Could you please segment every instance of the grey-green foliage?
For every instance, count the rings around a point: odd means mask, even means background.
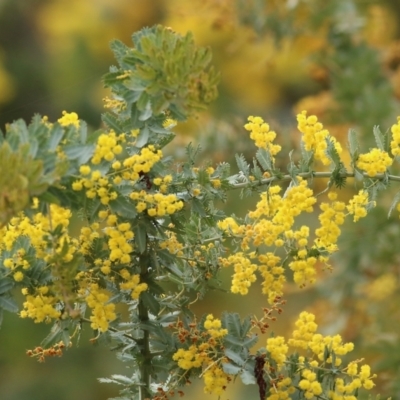
[[[196,48],[191,32],[183,36],[178,35],[171,29],[156,26],[151,28],[146,28],[132,36],[134,48],[129,48],[121,42],[116,40],[112,42],[111,47],[119,64],[119,68],[113,67],[104,79],[105,84],[110,87],[127,102],[127,116],[134,112],[133,107],[139,111],[138,119],[142,121],[149,119],[152,115],[156,116],[167,110],[173,119],[184,120],[194,112],[204,109],[217,95],[216,85],[218,81],[218,75],[210,64],[211,58],[210,48]],[[131,71],[126,78],[121,79],[120,76],[127,70]]]
[[[8,221],[14,215],[28,206],[32,197],[51,197],[50,188],[58,185],[61,181],[77,171],[77,166],[88,160],[94,149],[94,145],[86,142],[86,124],[82,123],[79,129],[72,126],[65,128],[58,123],[52,124],[45,123],[37,114],[28,126],[23,120],[18,120],[7,126],[4,134],[0,131],[0,226]],[[62,156],[56,152],[61,140],[65,143]]]

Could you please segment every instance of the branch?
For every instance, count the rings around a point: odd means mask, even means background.
[[[233,189],[239,189],[244,188],[249,186],[249,183],[253,186],[260,186],[269,184],[275,181],[290,181],[293,179],[291,175],[285,175],[281,176],[275,176],[257,181],[251,182],[236,183],[231,184]],[[312,172],[300,173],[296,176],[304,178],[330,178],[333,174],[330,172],[314,172],[310,171]],[[367,173],[360,173],[363,177],[371,179],[380,180],[388,179],[388,180],[400,182],[400,176],[394,175],[378,174],[374,177],[370,177]],[[347,173],[340,173],[339,176],[343,178],[354,178],[356,173],[345,172]],[[228,178],[233,180],[237,175]]]

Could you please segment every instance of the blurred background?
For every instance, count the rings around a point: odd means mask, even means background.
[[[130,45],[132,32],[159,22],[183,34],[192,30],[197,44],[212,47],[215,68],[222,73],[218,99],[208,111],[177,127],[178,136],[169,151],[180,157],[187,142],[202,143],[202,160],[231,161],[234,153],[244,153],[250,162],[255,150],[243,127],[248,115],[261,115],[278,133],[278,142],[287,150],[298,147],[295,114],[304,109],[317,116],[344,147],[349,127],[356,129],[364,151],[373,145],[372,127],[378,124],[385,133],[400,114],[400,3],[394,0],[117,0],[0,0],[0,129],[17,118],[30,120],[35,113],[48,116],[51,121],[59,118],[63,110],[74,111],[94,129],[99,129],[103,98],[107,95],[100,78],[114,62],[109,46],[110,39],[117,38]],[[287,287],[287,305],[282,316],[271,328],[276,334],[289,334],[299,312],[304,309],[316,314],[321,332],[328,334],[341,333],[346,341],[353,341],[356,346],[352,359],[364,357],[378,375],[376,392],[400,400],[400,337],[399,254],[397,245],[400,240],[399,216],[386,217],[391,199],[398,188],[393,186],[393,192],[381,198],[382,208],[376,208],[365,221],[345,226],[332,273],[321,272],[317,286],[300,290],[290,283]],[[40,364],[24,355],[25,351],[38,345],[50,328],[7,314],[0,332],[0,399],[5,400],[105,400],[118,394],[118,387],[98,383],[95,378],[126,371],[107,348],[89,345],[90,331],[85,332],[78,345],[69,349],[61,359],[53,359]],[[247,298],[214,292],[196,308],[198,312],[239,311],[243,316],[251,312],[261,314],[261,307],[268,305],[256,284]],[[229,399],[258,398],[257,387],[244,387],[237,383],[226,392]],[[227,212],[242,216],[258,199],[228,202]],[[195,384],[185,391],[189,399],[204,398],[201,386]],[[342,196],[347,199],[355,190],[350,181]],[[224,286],[229,289],[229,271],[224,271]],[[283,157],[277,161],[284,167],[289,160]],[[316,182],[316,192],[326,183]],[[258,346],[264,346],[266,340],[262,337]]]

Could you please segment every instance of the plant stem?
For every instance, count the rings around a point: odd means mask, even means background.
[[[143,332],[143,336],[140,340],[142,358],[139,360],[140,378],[142,385],[140,385],[140,400],[144,400],[152,397],[150,388],[151,372],[150,374],[151,366],[151,361],[152,355],[150,349],[150,338],[149,331],[144,329]],[[140,277],[140,281],[143,282],[146,275],[148,274],[149,258],[147,252],[139,257],[139,264],[141,268]],[[139,298],[138,311],[139,320],[142,322],[147,322],[149,319],[149,314],[148,310],[146,306],[141,298]]]
[[[268,178],[263,179],[259,181],[250,183],[254,186],[259,186],[263,185],[268,184],[275,181],[290,181],[293,179],[291,175],[285,175],[281,176],[275,176]],[[330,178],[333,174],[330,172],[315,172],[311,171],[311,172],[300,173],[296,175],[297,177],[308,178]],[[368,176],[366,173],[362,173],[363,177],[376,180],[380,180],[387,179],[390,181],[395,181],[400,182],[400,176],[394,175],[378,174],[373,177]],[[232,189],[239,189],[244,188],[249,186],[249,182],[245,182],[241,183],[236,183],[232,184]],[[348,178],[354,178],[356,173],[345,172],[347,173],[341,173],[339,177]],[[230,180],[234,177],[230,177],[229,180]]]

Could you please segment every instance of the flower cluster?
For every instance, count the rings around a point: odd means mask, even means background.
[[[116,319],[115,308],[115,304],[109,302],[111,295],[106,289],[101,289],[97,283],[89,283],[87,287],[79,290],[80,295],[82,296],[87,304],[92,310],[92,314],[90,317],[91,324],[91,328],[95,330],[99,330],[101,332],[105,332],[108,330],[110,322]]]
[[[79,239],[79,244],[80,252],[84,255],[88,255],[90,252],[90,250],[94,240],[100,237],[100,235],[99,231],[100,227],[99,223],[95,222],[88,226],[81,227]]]
[[[392,125],[391,129],[392,135],[392,139],[390,144],[391,150],[392,153],[395,157],[400,155],[400,117],[398,117],[397,120],[397,124]]]
[[[232,217],[228,217],[223,220],[219,221],[218,220],[217,226],[223,231],[236,235],[236,234],[240,235],[244,233],[245,229],[242,225],[239,225]]]
[[[136,209],[138,213],[140,213],[146,210],[148,215],[152,217],[170,215],[182,209],[184,205],[182,201],[174,194],[169,194],[165,195],[161,193],[157,193],[151,194],[144,190],[137,192],[132,192],[129,197],[133,200],[137,202]]]
[[[249,122],[243,127],[248,131],[250,131],[250,139],[254,140],[255,144],[258,148],[262,148],[267,150],[271,154],[272,158],[281,150],[281,146],[272,143],[276,137],[276,133],[273,131],[271,131],[269,125],[260,117],[255,117],[251,116],[247,118]]]
[[[318,122],[318,119],[315,115],[307,116],[307,111],[303,111],[297,115],[298,127],[299,131],[303,134],[303,139],[305,150],[313,152],[316,159],[320,161],[325,165],[329,165],[331,161],[326,155],[327,141],[332,143],[338,154],[342,152],[341,146],[334,137],[330,136],[328,130],[324,129],[322,123]]]
[[[204,393],[221,395],[226,386],[230,380],[230,376],[222,370],[220,363],[224,361],[224,357],[220,357],[218,362],[215,362],[216,355],[222,355],[222,339],[228,334],[228,330],[222,327],[221,320],[216,318],[211,314],[208,314],[203,324],[204,330],[202,330],[194,324],[190,324],[189,329],[186,329],[181,321],[177,322],[176,326],[178,329],[178,338],[181,343],[190,343],[186,348],[179,348],[172,356],[173,360],[177,362],[178,366],[184,370],[188,370],[205,366],[202,376],[204,383]]]
[[[330,399],[335,400],[356,400],[357,398],[354,394],[362,387],[367,390],[371,390],[375,385],[372,379],[376,376],[371,376],[370,366],[366,365],[362,365],[359,372],[358,370],[358,366],[356,362],[353,362],[348,364],[347,370],[347,374],[353,378],[352,381],[346,384],[343,378],[335,378],[335,385],[334,390],[329,391],[328,395]]]
[[[102,134],[98,137],[96,147],[93,155],[90,162],[94,165],[100,164],[103,159],[110,162],[114,160],[115,156],[121,154],[123,149],[122,145],[118,142],[125,142],[125,135],[123,134],[117,135],[112,129],[109,132]]]
[[[286,360],[286,356],[288,351],[288,346],[285,342],[285,338],[281,336],[276,336],[278,337],[271,337],[267,339],[266,348],[268,352],[269,352],[272,359],[277,363],[278,369],[280,369],[283,365]]]
[[[204,323],[204,327],[212,338],[217,339],[221,338],[228,334],[228,330],[223,328],[222,329],[222,325],[221,320],[217,319],[211,314],[208,314]]]
[[[373,177],[379,174],[385,173],[387,170],[387,168],[391,166],[393,162],[393,160],[388,153],[382,150],[377,148],[372,148],[369,153],[361,154],[356,162],[356,166],[367,173],[368,176]]]
[[[315,243],[318,248],[322,248],[330,253],[335,252],[337,248],[336,244],[341,232],[339,226],[343,224],[345,219],[345,203],[337,200],[337,193],[333,192],[329,192],[328,197],[332,204],[326,203],[321,203],[320,208],[322,211],[318,218],[322,226],[315,230],[316,237]]]
[[[9,224],[0,230],[0,253],[3,257],[3,266],[13,271],[13,276],[15,281],[19,282],[23,281],[26,271],[30,269],[33,256],[53,265],[58,261],[65,262],[69,262],[79,250],[79,245],[78,240],[70,236],[68,230],[69,222],[72,215],[70,210],[59,206],[55,204],[51,204],[48,209],[48,214],[44,214],[40,212],[35,214],[31,217],[26,216],[23,212],[16,217],[12,218]],[[20,237],[28,237],[32,249],[29,254],[17,244]]]
[[[298,387],[304,391],[304,397],[307,399],[311,399],[315,397],[313,396],[319,396],[322,392],[323,391],[321,385],[316,379],[317,376],[316,373],[308,369],[303,369],[302,374],[303,379],[299,381]]]
[[[100,198],[100,202],[104,205],[109,204],[110,200],[115,200],[118,195],[113,189],[113,187],[107,176],[102,176],[102,173],[98,170],[91,171],[90,166],[86,165],[82,165],[80,168],[80,173],[85,176],[89,176],[87,178],[83,178],[75,181],[72,185],[73,190],[78,191],[82,190],[83,188],[87,189],[86,192],[86,197],[93,199],[97,196]]]
[[[234,266],[234,273],[232,277],[231,290],[232,293],[239,293],[243,295],[246,295],[251,284],[256,281],[255,271],[257,270],[257,265],[251,263],[251,262],[242,252],[238,252],[229,256],[228,258],[222,258],[221,261],[224,267],[232,265]]]
[[[160,242],[159,245],[161,249],[167,249],[170,253],[175,255],[178,257],[182,257],[183,255],[183,244],[179,242],[177,236],[174,232],[170,231],[166,231],[166,236],[169,238],[165,240]],[[174,226],[169,226],[172,227]]]
[[[352,221],[356,222],[361,218],[365,217],[367,215],[367,211],[366,207],[371,204],[373,206],[375,206],[375,202],[369,202],[369,199],[368,192],[364,190],[360,190],[358,194],[354,195],[352,199],[349,201],[349,205],[347,206],[346,207],[349,213],[350,214],[354,216]]]
[[[299,382],[298,386],[303,392],[305,398],[310,399],[320,395],[322,392],[322,388],[316,373],[322,364],[325,366],[329,364],[336,368],[340,367],[342,363],[342,359],[337,356],[342,356],[352,351],[354,347],[353,343],[343,343],[340,335],[330,336],[325,336],[315,333],[317,329],[314,315],[306,312],[302,312],[295,324],[297,329],[294,330],[293,337],[289,339],[288,344],[293,347],[305,350],[310,350],[313,355],[305,364],[305,357],[299,356],[299,363],[303,366],[301,374],[302,378]],[[359,388],[363,387],[368,390],[373,388],[374,384],[372,380],[375,376],[371,376],[370,367],[367,365],[362,365],[359,372],[357,362],[351,362],[340,370],[342,374],[347,375],[346,379],[340,376],[334,378],[334,390],[330,390],[328,394],[330,399],[342,400],[345,399],[357,399],[354,395]]]
[[[255,280],[256,265],[249,260],[256,257],[255,253],[245,253],[252,246],[258,247],[262,245],[279,247],[286,246],[292,253],[294,248],[298,248],[297,255],[289,267],[295,272],[295,281],[301,285],[308,281],[314,282],[316,258],[309,256],[307,249],[308,227],[302,227],[299,231],[293,232],[292,228],[297,217],[304,212],[312,212],[316,200],[311,189],[307,185],[307,181],[300,179],[298,185],[290,185],[284,196],[279,195],[281,188],[277,185],[269,187],[267,191],[261,194],[261,200],[256,204],[256,209],[248,214],[250,224],[239,226],[235,220],[230,217],[218,222],[218,227],[229,235],[241,237],[241,248],[244,252],[239,252],[226,258],[219,258],[223,266],[234,265],[235,271],[233,277],[231,291],[235,293],[247,294],[250,286]],[[268,294],[268,299],[271,305],[276,296],[282,295],[282,291],[285,280],[284,271],[280,257],[271,252],[258,254],[258,259],[261,264],[258,268],[264,278],[263,285],[263,293]]]
[[[249,217],[256,221],[252,230],[256,233],[254,240],[255,245],[263,243],[269,246],[275,243],[279,235],[286,231],[291,229],[295,221],[295,218],[303,212],[312,212],[316,199],[313,195],[313,191],[307,186],[307,181],[299,179],[298,185],[291,185],[282,198],[279,193],[282,189],[278,186],[271,186],[268,191],[261,194],[261,201],[258,202],[255,211],[249,213]],[[270,227],[273,232],[268,232]],[[261,237],[265,238],[262,241]],[[265,227],[265,221],[267,224]]]
[[[112,214],[107,217],[107,226],[104,230],[105,234],[109,237],[107,244],[110,251],[109,259],[113,262],[118,262],[122,264],[127,264],[131,261],[131,257],[130,253],[133,251],[133,247],[130,241],[134,238],[134,233],[131,229],[131,226],[129,222],[121,223],[117,224],[117,215]]]
[[[136,181],[140,178],[141,173],[149,173],[154,164],[161,160],[163,155],[161,150],[157,150],[154,145],[149,145],[141,149],[140,153],[132,155],[124,160],[122,164],[125,168],[122,174],[123,179],[129,180]]]
[[[63,351],[66,347],[63,341],[61,341],[48,348],[45,349],[40,346],[36,347],[32,350],[28,350],[26,351],[26,355],[30,357],[36,357],[39,362],[44,362],[47,356],[48,357],[53,357],[57,356],[60,357],[63,355]]]
[[[148,287],[149,286],[145,283],[141,283],[140,280],[140,276],[139,274],[135,274],[131,275],[129,271],[126,269],[124,269],[120,271],[120,273],[121,277],[126,281],[119,284],[121,290],[127,290],[132,292],[130,294],[132,299],[137,300],[142,292],[146,291]]]
[[[159,189],[161,193],[167,193],[168,189],[168,185],[172,182],[173,179],[171,175],[168,174],[163,177],[155,177],[152,182],[153,182],[154,185],[159,186]]]
[[[276,298],[282,295],[283,291],[283,287],[286,280],[284,273],[284,269],[282,266],[282,261],[280,257],[271,252],[266,252],[268,253],[258,255],[258,259],[260,263],[258,269],[263,279],[262,286],[262,293],[268,296],[268,303],[273,304]]]
[[[182,348],[178,349],[176,353],[174,353],[172,359],[176,361],[179,367],[185,370],[188,370],[192,368],[197,368],[201,367],[203,363],[207,358],[206,353],[202,353],[196,345],[192,345],[186,350]]]
[[[323,337],[321,334],[314,334],[311,341],[308,344],[308,348],[317,356],[319,360],[334,364],[337,367],[341,365],[342,359],[336,356],[339,356],[345,355],[350,352],[354,349],[353,343],[342,343],[342,339],[340,335],[330,336]],[[330,352],[334,353],[336,357],[334,363],[331,354],[326,358],[326,348],[328,348]]]
[[[292,379],[288,377],[281,379],[276,384],[272,385],[271,386],[269,390],[269,394],[266,400],[285,400],[290,399],[290,395],[294,393],[296,389],[295,388],[292,384]]]
[[[307,312],[302,312],[299,316],[298,320],[295,323],[296,328],[293,332],[292,337],[288,342],[290,346],[303,349],[308,349],[308,344],[317,330],[319,326],[314,322],[316,317],[312,314]]]
[[[222,394],[230,380],[229,376],[219,367],[215,365],[214,364],[203,373],[204,388],[204,392],[208,394],[213,394],[219,396]]]
[[[309,254],[308,247],[309,228],[306,226],[302,226],[299,230],[295,231],[289,231],[285,232],[285,236],[290,240],[296,244],[297,250],[297,254],[293,256],[293,260],[289,264],[289,268],[294,271],[293,279],[300,287],[304,287],[308,283],[314,283],[315,281],[316,271],[315,266],[317,262],[317,258]]]
[[[74,112],[68,113],[65,111],[63,111],[62,114],[63,116],[57,120],[62,126],[67,126],[72,125],[76,127],[77,128],[79,128],[79,119],[77,113]]]
[[[19,248],[21,249],[16,250],[11,258],[6,258],[2,261],[4,266],[12,271],[15,271],[13,275],[15,281],[19,282],[23,280],[24,274],[20,269],[25,270],[30,268],[30,265],[28,261],[25,256],[26,252],[24,248]]]
[[[61,315],[61,313],[56,307],[57,300],[54,296],[48,295],[49,289],[47,286],[43,286],[36,291],[39,292],[35,295],[28,294],[27,288],[22,289],[22,293],[26,295],[26,300],[23,304],[24,309],[20,313],[20,318],[29,318],[33,319],[35,323],[45,322],[49,322],[53,319],[58,319]]]

